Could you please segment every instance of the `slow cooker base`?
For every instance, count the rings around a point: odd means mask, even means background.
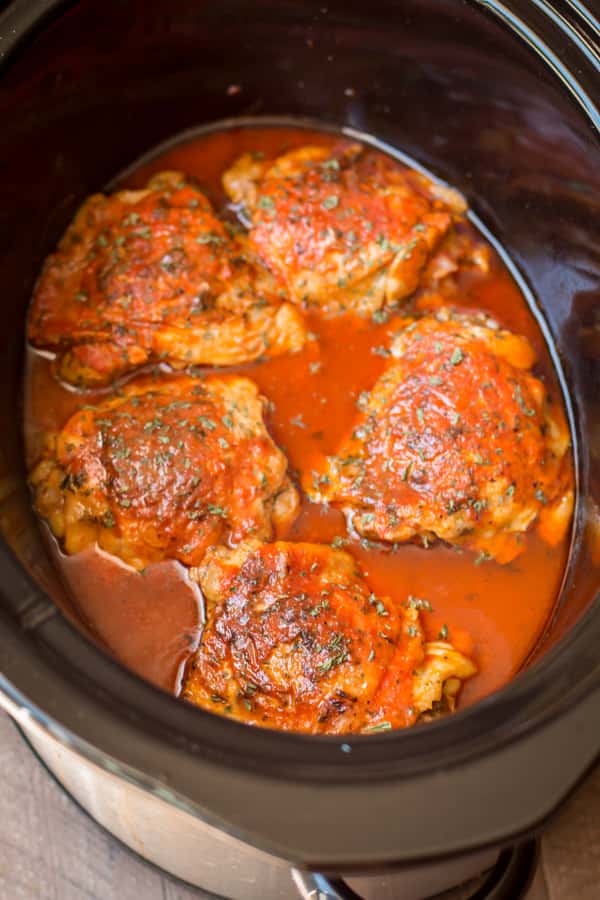
[[[492,850],[425,866],[410,867],[390,873],[349,876],[341,880],[295,871],[286,863],[219,832],[213,852],[202,853],[214,829],[197,819],[177,810],[158,798],[126,783],[75,754],[37,726],[20,723],[17,727],[24,741],[59,785],[81,809],[131,851],[159,869],[187,884],[205,891],[207,896],[232,900],[287,900],[295,894],[294,883],[300,897],[323,900],[399,900],[504,900],[524,899],[537,867],[538,845],[535,839],[500,852]],[[174,832],[170,825],[181,816],[187,832],[199,829],[198,852],[170,855],[161,837]]]

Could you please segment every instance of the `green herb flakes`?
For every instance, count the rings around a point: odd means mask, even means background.
[[[384,721],[377,724],[370,726],[365,727],[362,732],[369,733],[391,730],[392,726],[390,722]]]
[[[432,606],[429,600],[409,595],[407,602],[407,605],[411,608],[416,609],[422,611],[432,612]]]

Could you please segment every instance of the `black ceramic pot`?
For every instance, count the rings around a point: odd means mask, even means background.
[[[98,819],[138,850],[186,879],[233,897],[286,897],[293,889],[288,864],[363,877],[360,891],[369,897],[369,874],[393,869],[415,875],[412,897],[443,888],[487,865],[500,848],[537,829],[596,760],[600,746],[600,612],[596,598],[600,584],[600,200],[600,33],[594,17],[579,0],[479,0],[252,0],[17,0],[0,16],[0,202],[3,327],[0,334],[0,532],[0,701],[18,721],[49,765]],[[483,222],[503,245],[534,298],[568,390],[575,441],[579,499],[571,554],[557,613],[535,657],[508,687],[456,716],[409,732],[357,737],[348,752],[337,738],[309,738],[255,730],[183,705],[128,672],[84,636],[41,543],[25,485],[20,418],[26,308],[36,273],[83,198],[153,145],[184,129],[236,116],[296,116],[367,132],[408,153],[463,191]],[[249,858],[263,865],[256,894],[240,885]],[[416,881],[425,870],[438,872],[437,881]]]

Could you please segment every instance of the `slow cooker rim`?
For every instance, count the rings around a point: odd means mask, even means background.
[[[480,8],[485,13],[501,22],[536,53],[562,82],[600,133],[600,111],[582,84],[543,40],[539,38],[527,23],[525,14],[521,16],[500,0],[465,0],[469,5]],[[21,43],[64,11],[77,6],[82,0],[10,0],[9,4],[0,15],[0,35],[3,41],[3,48],[0,57],[0,71],[11,62]],[[588,64],[596,68],[600,65],[600,50],[597,41],[599,35],[598,22],[579,0],[566,0],[571,8],[573,18],[569,19],[558,10],[550,0],[512,0],[512,6],[527,12],[527,4],[534,7],[584,55]]]
[[[541,667],[546,663],[543,671],[550,675],[549,664],[565,653],[566,647],[587,637],[587,643],[591,643],[593,635],[595,644],[600,633],[600,619],[597,608],[588,610],[574,628],[563,638],[558,646],[554,648],[528,672],[524,673],[497,695],[481,702],[471,710],[467,710],[454,717],[453,724],[464,722],[467,718],[471,718],[481,710],[481,715],[492,706],[497,710],[499,699],[508,704],[508,699],[514,695],[515,700],[525,694],[525,680],[531,674],[539,672]],[[167,701],[188,717],[190,713],[197,718],[198,723],[203,720],[206,727],[206,717],[217,718],[200,710],[186,710],[183,705],[153,688],[125,670],[99,648],[89,643],[88,648],[103,656],[108,666],[113,668],[119,676],[125,676],[129,679],[134,679],[144,688],[150,707],[158,705],[157,695],[160,694],[161,701]],[[67,631],[71,631],[68,637],[69,641],[75,636],[81,642],[82,636],[66,618],[53,615],[34,629],[33,634],[38,636],[41,644],[48,642],[46,647],[56,649],[61,640],[67,641]],[[310,740],[311,746],[333,744],[339,749],[339,740],[334,738],[308,739],[290,735],[270,734],[269,740],[293,742],[299,741],[305,752],[307,746],[306,741]],[[383,735],[357,739],[357,743],[366,741],[365,746],[382,746],[412,737],[405,734]],[[27,581],[26,589],[29,596],[35,596],[39,603],[49,605],[45,595],[29,577],[26,573],[20,570],[19,575]],[[542,717],[543,719],[516,733],[509,739],[513,743],[518,738],[553,719],[560,717],[560,710],[553,709],[554,715]],[[47,0],[41,3],[46,12],[73,5],[72,0]],[[1,546],[0,551],[4,562],[20,568],[8,547]],[[241,728],[247,737],[248,730],[237,723],[219,719],[220,723],[232,728],[231,733],[233,740]],[[432,735],[442,729],[448,729],[451,723],[449,719],[447,722],[434,723],[427,728],[428,734]],[[590,684],[584,682],[572,686],[578,698],[590,689]],[[30,703],[30,713],[36,717],[45,718],[40,708],[36,708],[35,703]],[[473,0],[474,4],[486,7],[501,6],[503,5]],[[593,682],[592,688],[597,688],[597,664],[590,678]],[[18,692],[11,691],[5,681],[6,692],[18,697]],[[76,688],[73,692],[74,698],[80,695]],[[596,127],[600,121],[598,116],[595,121]],[[117,678],[121,683],[126,686],[122,678]],[[562,707],[567,702],[563,696]],[[23,640],[23,650],[27,643]],[[41,685],[50,689],[50,685]],[[24,7],[24,3],[17,6]],[[0,26],[4,23],[0,19]]]

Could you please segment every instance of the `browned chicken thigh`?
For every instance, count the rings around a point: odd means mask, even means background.
[[[371,390],[361,393],[354,429],[342,442],[338,452],[324,463],[323,470],[305,477],[305,488],[314,501],[331,501],[348,510],[353,528],[369,539],[399,543],[419,536],[425,543],[438,539],[476,549],[505,563],[523,550],[522,536],[537,519],[540,532],[550,543],[558,543],[569,526],[574,498],[568,457],[569,433],[559,405],[550,403],[543,383],[529,372],[535,356],[527,339],[498,328],[492,321],[442,313],[408,323],[391,341],[389,365]]]
[[[59,377],[80,387],[108,384],[121,375],[150,361],[164,360],[176,366],[191,364],[230,365],[301,349],[306,333],[299,310],[282,300],[282,294],[265,268],[250,257],[244,237],[231,237],[202,192],[177,172],[166,172],[152,177],[146,189],[91,196],[82,206],[53,255],[47,259],[35,290],[29,319],[28,338],[35,347],[56,352]]]
[[[447,642],[425,643],[416,603],[408,601],[402,604],[374,596],[350,554],[321,544],[277,542],[268,545],[254,540],[232,550],[224,547],[209,551],[196,575],[208,603],[208,622],[184,684],[183,697],[212,711],[240,719],[246,723],[292,731],[338,733],[381,730],[410,725],[441,701],[450,710],[462,680],[476,673],[472,662]]]
[[[158,379],[144,378],[126,385],[125,389],[94,407],[84,407],[73,415],[58,434],[49,436],[46,452],[30,476],[36,507],[69,553],[75,553],[94,543],[138,569],[163,559],[177,559],[188,565],[198,565],[207,549],[226,541],[234,543],[251,536],[270,539],[275,528],[295,515],[299,498],[288,477],[286,458],[270,438],[263,421],[264,402],[252,380],[234,375],[191,377],[180,375]]]
[[[224,174],[224,187],[233,201],[244,206],[252,221],[249,240],[253,249],[285,286],[292,300],[307,307],[316,306],[328,312],[348,310],[368,313],[408,297],[420,286],[435,287],[439,280],[457,269],[459,260],[486,266],[484,248],[467,237],[455,234],[454,224],[464,221],[466,204],[458,192],[440,185],[386,157],[356,144],[344,143],[331,148],[308,145],[272,160],[256,159],[251,153],[243,156]]]

